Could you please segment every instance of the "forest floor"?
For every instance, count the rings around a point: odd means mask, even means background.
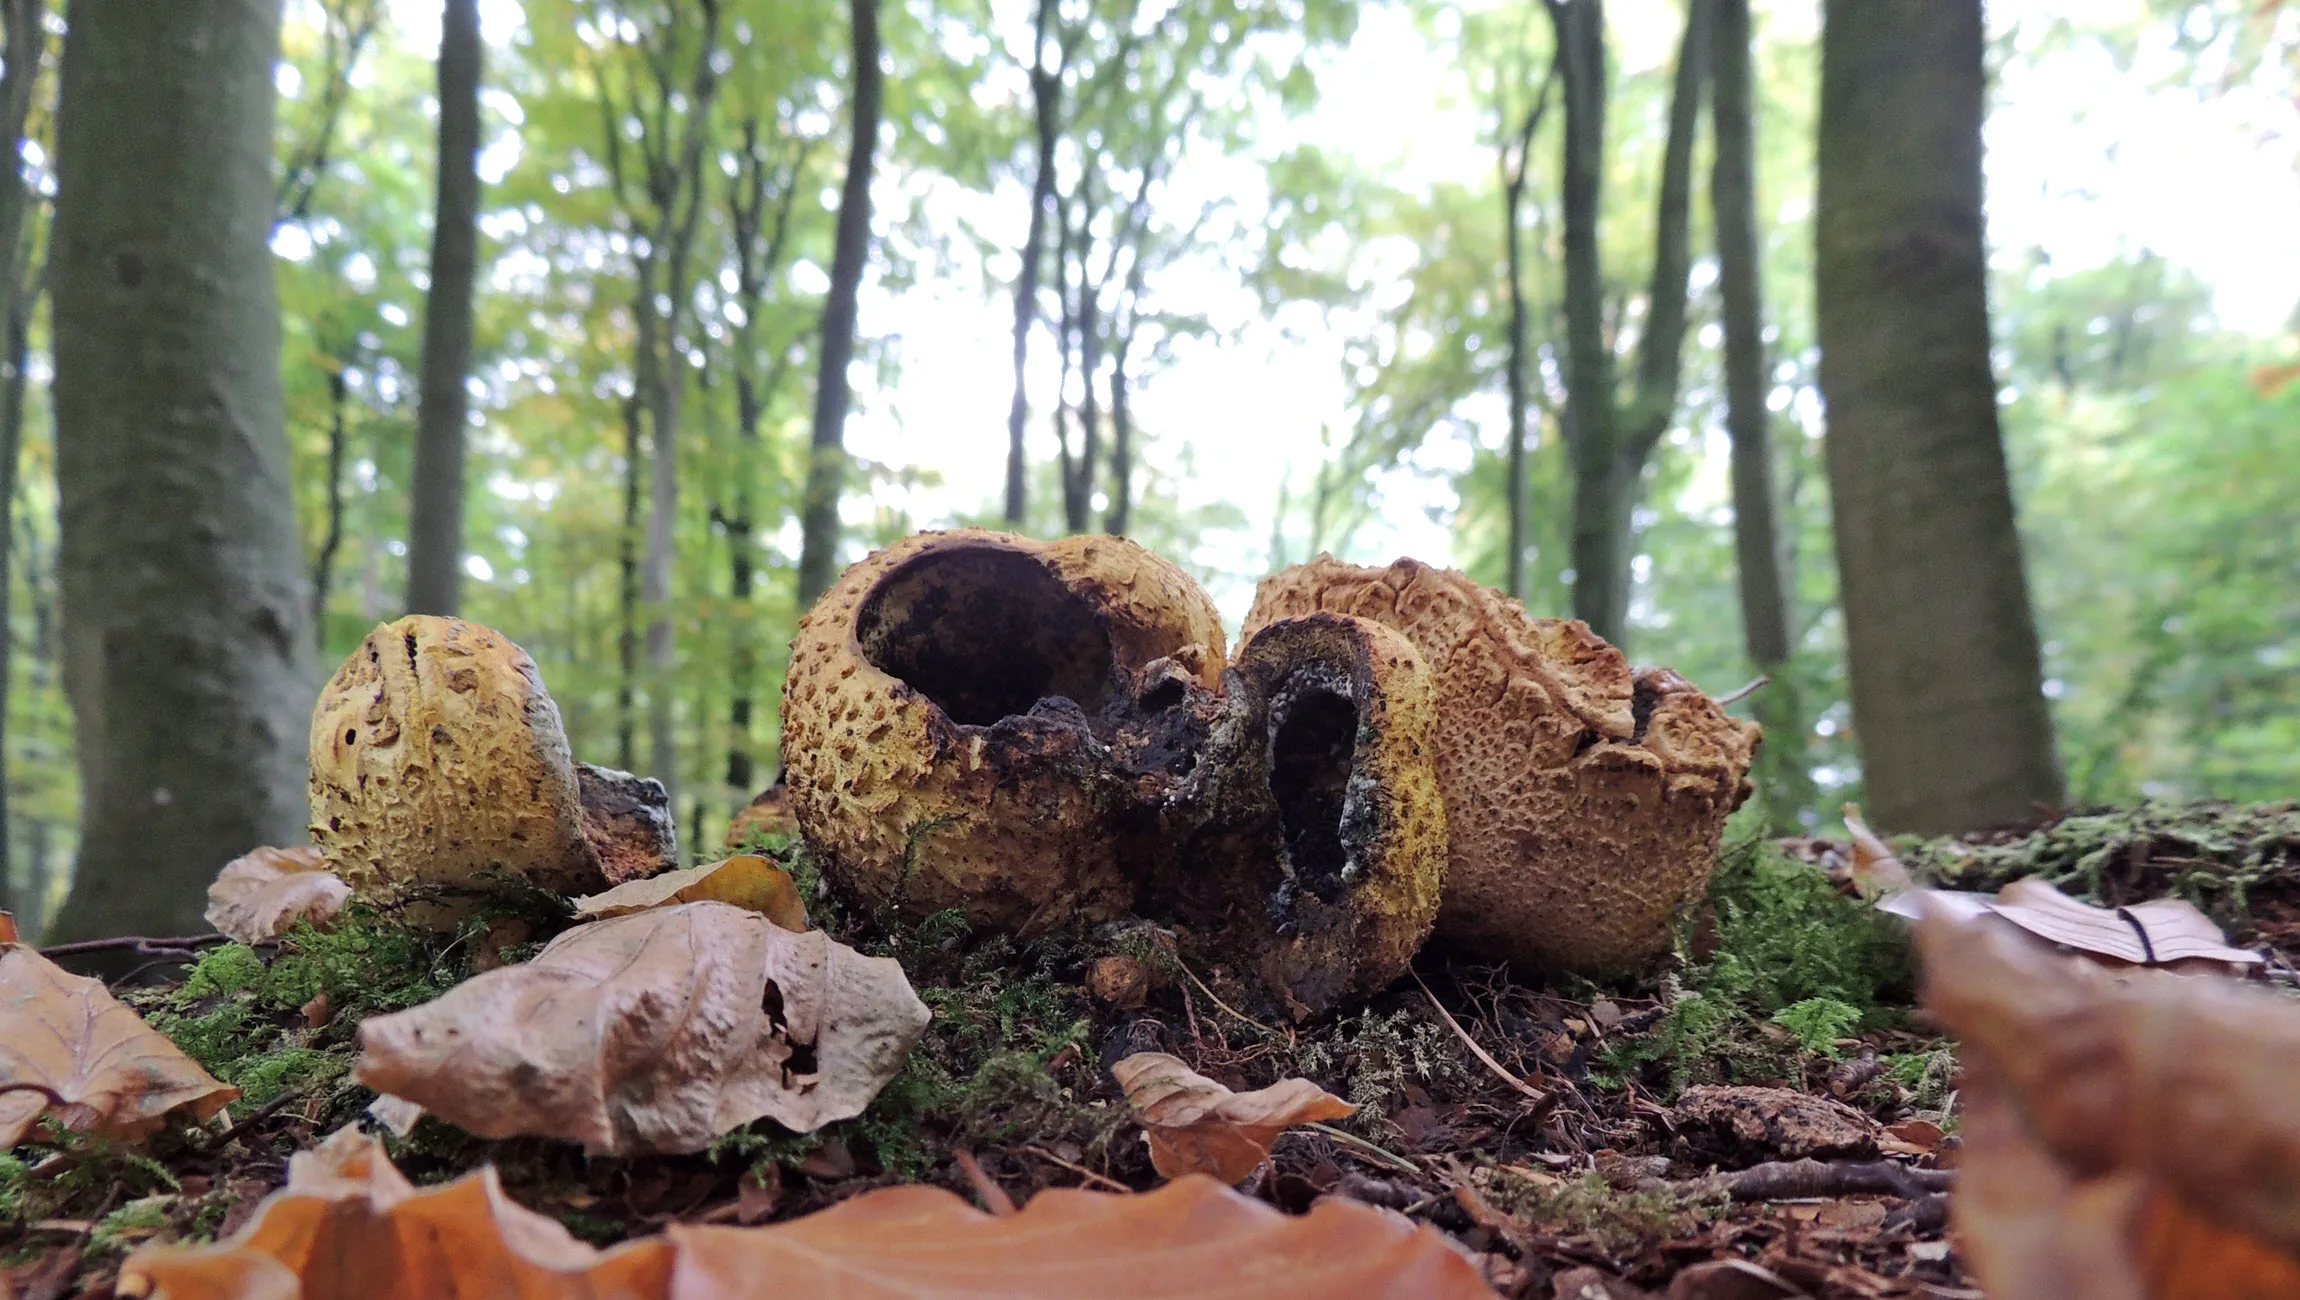
[[[1049,1186],[1146,1189],[1159,1182],[1108,1068],[1126,1054],[1163,1050],[1234,1089],[1304,1076],[1359,1106],[1349,1120],[1288,1133],[1244,1191],[1294,1212],[1331,1193],[1391,1208],[1454,1236],[1503,1295],[1540,1297],[1975,1296],[1948,1234],[1947,1195],[1958,1153],[1954,1050],[1920,1010],[1903,924],[1850,897],[1842,842],[1748,840],[1729,844],[1707,906],[1666,972],[1609,983],[1514,983],[1504,971],[1425,953],[1414,980],[1343,1016],[1295,1028],[1249,1018],[1247,997],[1221,971],[1189,969],[1147,928],[1021,946],[947,916],[893,931],[836,908],[793,846],[762,843],[796,872],[820,925],[866,952],[898,958],[935,1017],[908,1065],[862,1117],[799,1136],[762,1120],[689,1157],[585,1158],[575,1146],[539,1139],[482,1141],[429,1117],[390,1153],[415,1182],[437,1182],[492,1161],[513,1197],[602,1245],[680,1222],[759,1223],[790,1219],[883,1184],[926,1181],[981,1200],[992,1182],[1017,1204]],[[229,1235],[284,1178],[288,1156],[359,1116],[373,1095],[347,1081],[359,1017],[428,1000],[467,974],[476,943],[431,941],[355,912],[326,934],[302,929],[275,947],[216,946],[166,982],[121,989],[127,1000],[214,1073],[244,1090],[227,1127],[177,1127],[139,1150],[87,1142],[29,1161],[0,1154],[0,1275],[23,1298],[106,1294],[123,1254],[144,1241]],[[2015,833],[1907,847],[1904,860],[1948,886],[1988,889],[2030,873],[2109,906],[2175,894],[2198,903],[2241,943],[2268,951],[2272,979],[2291,984],[2300,955],[2300,808],[2188,804],[2083,813]],[[1113,958],[1141,980],[1095,979]]]

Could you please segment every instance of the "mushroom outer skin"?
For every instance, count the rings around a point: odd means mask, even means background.
[[[1133,768],[1110,746],[1136,717],[1135,694],[1175,682],[1167,694],[1208,696],[1224,659],[1219,615],[1196,583],[1174,565],[1121,538],[1077,536],[1048,544],[1000,532],[971,529],[913,535],[849,567],[800,621],[782,703],[790,810],[830,883],[860,905],[917,918],[956,907],[972,925],[1026,935],[1096,923],[1125,914],[1135,895],[1140,841],[1165,782],[1155,770]]]
[[[1631,967],[1667,952],[1678,916],[1705,893],[1727,815],[1744,800],[1759,732],[1667,669],[1633,673],[1623,655],[1577,620],[1534,619],[1521,605],[1459,573],[1404,559],[1376,570],[1321,557],[1265,578],[1245,625],[1247,634],[1278,620],[1326,609],[1376,620],[1407,635],[1430,663],[1438,713],[1437,770],[1446,805],[1450,856],[1437,934],[1470,950],[1531,968],[1592,973]]]
[[[417,887],[466,885],[479,872],[513,873],[544,889],[571,897],[605,888],[599,860],[582,835],[577,780],[560,716],[531,659],[506,637],[483,626],[448,617],[411,615],[372,631],[324,687],[314,712],[310,743],[311,836],[331,867],[360,897],[393,904]],[[411,924],[448,928],[470,912],[477,899],[451,895],[415,903],[405,913]]]
[[[1405,973],[1438,916],[1446,857],[1446,819],[1434,764],[1437,717],[1426,663],[1409,640],[1377,622],[1320,612],[1267,624],[1246,640],[1224,679],[1222,711],[1200,761],[1169,802],[1168,854],[1158,870],[1153,909],[1183,921],[1191,945],[1257,979],[1272,1001],[1297,1020],[1373,995]]]

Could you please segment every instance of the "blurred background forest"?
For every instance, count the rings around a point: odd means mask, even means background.
[[[1669,664],[1713,693],[1776,678],[1735,706],[1769,722],[1762,814],[1782,831],[1827,826],[1864,785],[1846,669],[1816,326],[1816,140],[1824,133],[1819,3],[1535,0],[446,0],[339,0],[335,0],[288,0],[281,29],[269,248],[280,301],[284,406],[316,682],[379,621],[440,601],[511,636],[537,659],[580,757],[664,778],[689,845],[707,847],[777,769],[775,701],[803,586],[912,529],[959,524],[1124,532],[1197,573],[1235,628],[1261,575],[1324,551],[1369,564],[1409,554],[1514,590],[1537,615],[1589,615],[1640,663]],[[2066,801],[2293,797],[2300,778],[2300,7],[2268,0],[2001,0],[1986,12],[1987,268],[1995,393]],[[63,4],[7,0],[6,107],[21,143],[8,300],[6,825],[0,899],[37,927],[67,891],[82,818],[62,607],[50,261]],[[1759,330],[1746,362],[1777,523],[1779,647],[1753,646],[1737,529],[1728,333],[1735,310]],[[1620,598],[1607,608],[1576,568],[1575,494],[1592,472],[1564,433],[1597,346],[1619,427]],[[460,128],[473,242],[434,241]],[[1748,140],[1748,231],[1733,224],[1726,135]],[[467,362],[427,367],[426,348],[455,342],[454,292],[469,301]],[[1719,250],[1741,235],[1762,271],[1737,301]],[[851,138],[857,113],[877,122],[860,181]],[[1566,133],[1604,124],[1577,178]],[[464,458],[417,464],[424,426]],[[476,118],[440,107],[456,83],[472,91]],[[1742,97],[1714,78],[1746,49]],[[1578,29],[1595,63],[1558,56]]]

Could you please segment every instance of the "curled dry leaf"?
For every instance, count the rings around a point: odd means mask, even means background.
[[[2237,983],[2145,970],[2115,971],[2058,956],[2015,932],[1932,909],[1917,928],[1926,971],[1926,1003],[1963,1044],[1965,1117],[1955,1217],[1964,1252],[1986,1290],[1999,1296],[2080,1295],[2101,1299],[2300,1295],[2300,1108],[2292,1104],[2292,1079],[2300,1067],[2300,1006]]]
[[[477,975],[429,1004],[362,1022],[356,1081],[419,1106],[482,1137],[536,1134],[581,1142],[593,1153],[700,1151],[713,1138],[763,1115],[799,1132],[859,1114],[902,1064],[930,1017],[895,961],[863,956],[818,931],[794,935],[755,913],[716,901],[659,908],[575,927],[554,940],[531,961]]]
[[[258,1295],[320,1300],[428,1300],[507,1296],[552,1300],[614,1296],[640,1300],[704,1300],[743,1295],[837,1296],[844,1300],[935,1300],[980,1297],[1216,1300],[1294,1294],[1362,1300],[1386,1297],[1462,1300],[1491,1295],[1470,1264],[1431,1229],[1341,1198],[1322,1201],[1303,1217],[1290,1217],[1197,1176],[1140,1196],[1050,1189],[1011,1216],[987,1216],[939,1187],[909,1186],[874,1190],[816,1214],[767,1228],[680,1227],[600,1253],[505,1197],[490,1168],[435,1188],[411,1189],[372,1140],[347,1131],[293,1161],[288,1186],[265,1202],[246,1229],[210,1247],[146,1247],[122,1265],[119,1292],[159,1300],[217,1300]]]
[[[292,1156],[286,1186],[265,1200],[249,1223],[228,1241],[206,1246],[153,1246],[137,1252],[122,1266],[116,1293],[158,1300],[433,1300],[511,1296],[557,1298],[668,1295],[670,1261],[658,1238],[602,1252],[573,1238],[559,1223],[516,1204],[504,1193],[491,1166],[442,1186],[418,1190],[391,1164],[378,1140],[346,1127],[314,1149]]]
[[[135,1137],[158,1127],[169,1113],[180,1109],[195,1122],[209,1119],[240,1095],[239,1090],[218,1081],[116,998],[98,980],[69,974],[28,946],[0,945],[0,1152],[22,1141],[43,1113],[67,1129],[113,1137]]]
[[[605,892],[574,900],[578,918],[588,920],[610,918],[661,906],[715,900],[757,912],[787,931],[804,931],[808,926],[804,901],[792,876],[762,856],[738,855],[721,862],[679,870],[628,882]]]
[[[19,935],[16,923],[11,913],[0,909],[0,944],[10,944],[18,942]]]
[[[1144,1132],[1157,1173],[1170,1179],[1193,1173],[1209,1174],[1231,1185],[1241,1181],[1266,1159],[1278,1135],[1290,1126],[1348,1116],[1356,1108],[1304,1079],[1292,1078],[1253,1092],[1238,1093],[1189,1069],[1180,1059],[1161,1053],[1137,1053],[1120,1060],[1111,1068]]]
[[[325,867],[321,851],[311,847],[286,848],[264,847],[226,864],[208,890],[207,923],[239,943],[252,944],[277,937],[301,918],[321,927],[331,922],[352,894],[349,886]]]

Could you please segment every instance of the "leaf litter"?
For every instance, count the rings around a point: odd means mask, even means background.
[[[861,1114],[806,1135],[762,1119],[688,1155],[577,1156],[578,1147],[537,1137],[484,1139],[426,1120],[406,1138],[385,1138],[392,1155],[420,1184],[492,1166],[502,1196],[592,1244],[688,1233],[681,1223],[787,1223],[896,1185],[982,1196],[958,1156],[966,1154],[1020,1216],[1062,1188],[1154,1190],[1163,1184],[1110,1066],[1140,1051],[1166,1052],[1233,1094],[1304,1078],[1357,1108],[1320,1128],[1297,1128],[1247,1175],[1243,1194],[1297,1216],[1316,1207],[1356,1201],[1444,1233],[1494,1291],[1510,1296],[1970,1295],[1977,1284],[1945,1237],[1949,1195],[1983,1122],[1937,1021],[1913,1009],[1899,924],[1831,885],[1852,849],[1841,841],[1739,842],[1674,971],[1601,987],[1516,982],[1499,969],[1421,964],[1431,990],[1397,989],[1325,1022],[1283,1030],[1247,1023],[1222,1007],[1249,1005],[1235,972],[1175,969],[1170,946],[1107,933],[1088,944],[969,933],[962,921],[939,917],[893,930],[823,894],[803,853],[775,836],[766,855],[791,874],[826,933],[874,957],[897,958],[934,1018],[898,1073]],[[143,1140],[181,1187],[167,1188],[123,1157],[53,1145],[19,1149],[22,1162],[78,1167],[47,1183],[0,1169],[0,1278],[111,1282],[122,1245],[92,1245],[63,1225],[154,1224],[108,1228],[93,1241],[202,1241],[242,1228],[295,1152],[356,1115],[373,1095],[337,1073],[271,1102],[238,1105],[233,1134],[172,1123]],[[1964,876],[1949,883],[1998,887],[2023,873],[2095,902],[2195,901],[2243,942],[2262,943],[2272,976],[2291,967],[2274,926],[2300,863],[2300,814],[2248,808],[2211,847],[2213,810],[2147,810],[2050,824],[2026,837],[1901,845],[1900,853],[1936,879],[1942,862],[2008,862],[2030,845],[2048,870]],[[1882,1156],[1793,1159],[1765,1141],[1722,1146],[1679,1120],[1675,1103],[1689,1086],[1760,1087],[1838,1100],[1878,1124]],[[343,1053],[347,1072],[351,1023],[313,1029],[296,1013],[304,987],[270,989],[279,1040]],[[1141,1003],[1095,1001],[1088,976],[1099,960],[1121,956],[1144,971]],[[322,941],[300,928],[277,948],[211,952],[202,969],[285,962]],[[175,991],[122,989],[140,1010],[185,1005],[210,1020],[235,1003]],[[354,989],[384,981],[377,969],[334,985],[339,1006],[377,1006]],[[109,1207],[97,1180],[123,1175],[148,1195]],[[2110,844],[2099,892],[2069,864]],[[2222,1219],[2167,1217],[2153,1199],[2139,1222],[2190,1230]],[[1500,1080],[1506,1073],[1555,1100],[1543,1106]]]

